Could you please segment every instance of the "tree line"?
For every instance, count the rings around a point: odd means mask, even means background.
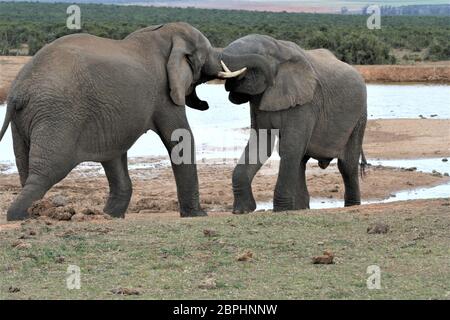
[[[183,8],[175,8],[89,4],[80,4],[82,30],[69,30],[66,25],[68,3],[0,2],[0,55],[23,54],[33,55],[46,44],[62,36],[77,32],[85,32],[104,37],[120,39],[137,29],[151,25],[176,21],[187,21],[206,35],[214,46],[223,47],[232,41],[247,34],[256,33],[269,35],[277,38],[292,41],[306,49],[319,48],[327,48],[344,61],[354,64],[387,64],[399,62],[399,57],[394,55],[395,51],[410,53],[400,59],[450,60],[450,25],[447,17],[382,16],[381,29],[369,30],[366,25],[367,16],[359,15],[341,15],[325,14],[254,12],[247,11]],[[25,46],[27,50],[19,50]]]

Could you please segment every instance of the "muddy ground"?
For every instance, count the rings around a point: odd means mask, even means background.
[[[450,135],[449,137],[450,120],[420,119],[422,120],[381,120],[369,121],[364,147],[367,158],[374,159],[437,157],[444,159],[450,156]],[[158,165],[154,168],[131,170],[134,192],[128,212],[147,214],[177,211],[176,189],[172,171],[167,165]],[[63,196],[67,205],[72,207],[79,212],[87,208],[101,210],[108,194],[107,181],[100,166],[73,170],[67,178],[50,190],[47,197]],[[385,199],[397,191],[441,184],[449,180],[446,176],[413,171],[409,168],[400,169],[375,166],[369,166],[366,177],[361,180],[362,199]],[[231,178],[234,162],[230,160],[225,163],[221,160],[209,160],[204,164],[199,165],[199,173],[201,204],[207,211],[230,211],[233,200]],[[307,182],[311,196],[317,198],[343,199],[344,189],[342,179],[335,164],[331,164],[326,170],[319,169],[316,160],[311,160],[307,172]],[[277,177],[279,161],[274,160],[266,163],[253,182],[253,189],[257,202],[271,202]],[[20,191],[18,174],[0,174],[0,216],[4,219],[7,208]],[[128,161],[132,164],[164,162],[167,158],[139,158]]]

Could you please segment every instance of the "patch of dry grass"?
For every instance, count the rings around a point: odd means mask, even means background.
[[[51,224],[35,221],[22,224],[21,228],[0,232],[0,299],[55,298],[60,299],[113,298],[148,299],[347,299],[448,299],[450,288],[448,277],[450,270],[450,231],[449,198],[439,200],[417,201],[349,208],[281,213],[257,213],[243,216],[221,215],[194,219],[154,218],[150,215],[135,215],[127,219],[93,223],[56,222]],[[81,267],[81,290],[68,290],[66,286],[67,268],[70,263]],[[370,264],[381,267],[381,290],[367,290],[367,268]],[[311,257],[321,254],[326,249],[334,253],[334,264],[313,264]],[[382,234],[367,234],[368,225],[379,222],[389,225],[389,232]],[[111,292],[117,288],[126,288],[140,295],[118,295]],[[245,252],[252,252],[252,259],[236,259]],[[205,236],[204,230],[215,230],[215,237]],[[14,246],[20,238],[27,246]]]

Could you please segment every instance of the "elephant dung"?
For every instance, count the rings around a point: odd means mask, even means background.
[[[253,260],[253,253],[250,251],[246,251],[246,252],[242,254],[239,256],[238,256],[237,260],[240,261],[249,261]]]
[[[116,288],[111,290],[111,293],[118,295],[140,295],[140,293],[137,289],[129,288]]]
[[[76,213],[72,207],[56,206],[50,201],[46,200],[41,200],[33,203],[33,205],[28,209],[28,213],[33,217],[48,217],[55,220],[66,221],[71,220],[72,216]]]
[[[334,254],[333,252],[329,250],[325,250],[321,256],[316,256],[312,257],[312,260],[313,264],[333,264],[334,262]]]
[[[371,224],[367,229],[367,233],[370,234],[384,234],[388,233],[389,229],[389,225],[382,223],[378,222],[378,223]]]

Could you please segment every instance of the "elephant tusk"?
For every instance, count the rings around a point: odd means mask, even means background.
[[[223,60],[219,61],[221,62],[222,67],[225,72],[231,72],[231,71],[226,65]]]
[[[221,63],[221,64],[224,71],[221,71],[218,73],[218,77],[221,78],[231,78],[239,76],[241,74],[247,70],[247,68],[245,67],[239,70],[232,72],[226,65],[222,60]]]

